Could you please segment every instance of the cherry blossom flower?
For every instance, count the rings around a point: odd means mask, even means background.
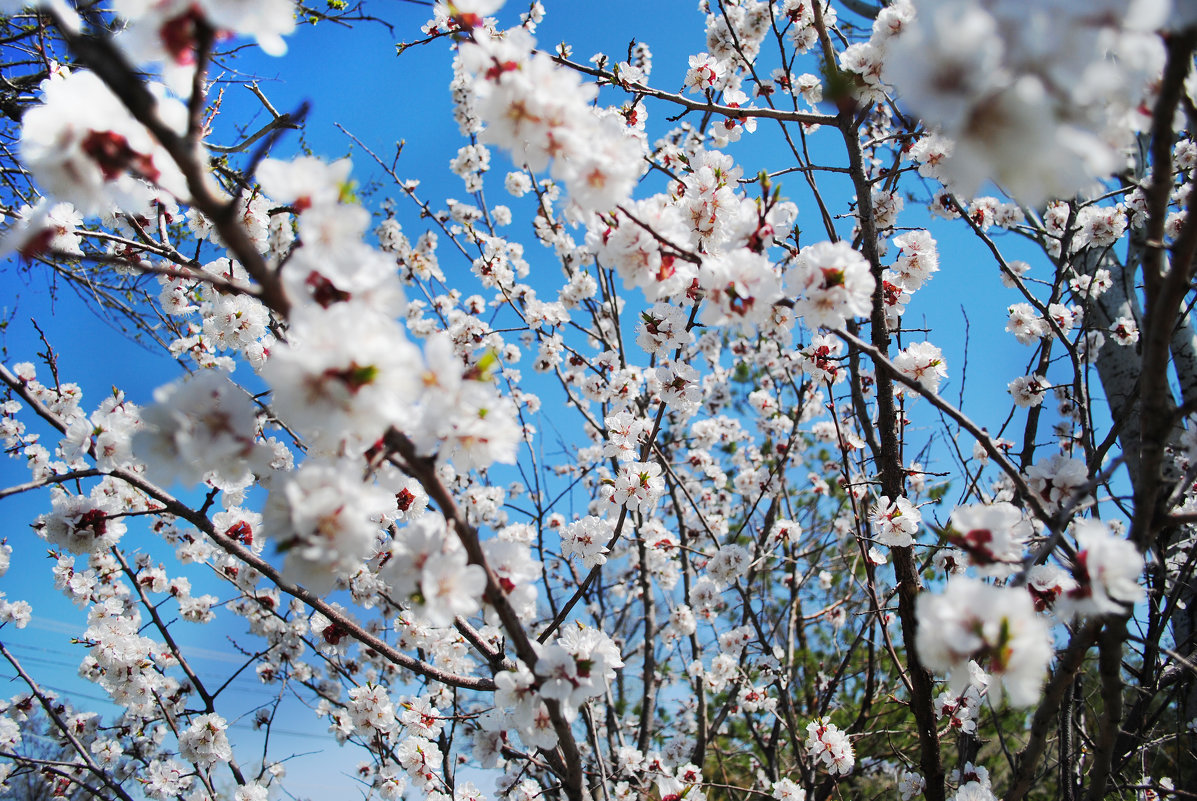
[[[607,545],[613,534],[613,525],[605,519],[589,515],[565,527],[561,531],[562,555],[568,558],[575,555],[580,557],[585,568],[589,569],[606,563],[608,550]]]
[[[816,243],[801,250],[793,268],[786,276],[786,288],[791,293],[799,296],[795,303],[795,310],[812,330],[819,327],[842,328],[848,318],[868,315],[875,283],[867,261],[845,241]]]
[[[1125,346],[1133,345],[1139,341],[1140,335],[1139,329],[1135,320],[1130,317],[1119,317],[1110,325],[1110,331],[1114,340],[1118,345]]]
[[[893,243],[901,252],[892,269],[901,280],[903,287],[911,291],[920,289],[939,269],[938,265],[939,257],[936,242],[926,230],[915,230],[893,238]]]
[[[673,352],[693,342],[694,336],[686,327],[685,313],[678,307],[664,303],[656,303],[648,310],[642,313],[637,328],[637,342],[648,354],[663,357],[671,356]]]
[[[232,750],[226,734],[227,724],[221,716],[212,713],[195,717],[186,731],[179,732],[179,751],[181,757],[206,768],[220,762],[229,762],[232,758]]]
[[[806,743],[807,751],[810,757],[832,774],[845,776],[852,772],[855,765],[855,754],[848,736],[825,718],[821,718],[811,722],[807,726],[808,737]]]
[[[919,773],[904,768],[899,775],[898,784],[899,794],[901,801],[909,801],[922,793],[925,787],[925,781]]]
[[[1076,503],[1079,490],[1087,484],[1089,477],[1085,462],[1058,452],[1047,459],[1036,463],[1026,470],[1026,475],[1029,487],[1039,495],[1047,508],[1053,510],[1066,502]]]
[[[894,365],[902,374],[916,381],[932,393],[937,393],[941,381],[948,376],[941,349],[928,342],[917,342],[900,351],[894,358]]]
[[[149,765],[147,771],[146,792],[155,799],[166,799],[175,798],[190,788],[193,782],[192,769],[186,767],[172,759],[155,759]]]
[[[804,789],[789,778],[783,777],[772,784],[772,797],[778,801],[806,801],[806,793]]]
[[[689,56],[689,67],[683,83],[687,90],[693,92],[702,92],[714,89],[720,84],[725,70],[723,63],[704,52]]]
[[[394,731],[398,725],[393,704],[385,687],[371,684],[351,688],[349,692],[350,700],[348,707],[354,725],[358,731],[368,737],[373,736],[375,732],[386,735]]]
[[[1038,406],[1042,404],[1046,396],[1049,386],[1044,376],[1032,375],[1016,378],[1008,384],[1007,390],[1011,395],[1016,405],[1023,408]]]
[[[873,507],[871,520],[877,528],[877,542],[893,547],[909,547],[914,544],[914,538],[917,534],[922,517],[918,509],[906,497],[899,497],[891,502],[888,496],[882,496]]]
[[[127,530],[115,504],[101,492],[99,485],[88,495],[71,495],[57,488],[52,496],[53,512],[40,516],[33,526],[50,544],[66,548],[75,554],[86,554],[108,549],[117,544]]]
[[[269,788],[256,782],[249,782],[238,787],[234,793],[234,801],[267,801]]]
[[[699,283],[707,293],[700,320],[709,325],[734,325],[745,331],[765,321],[774,303],[782,298],[780,283],[768,259],[762,254],[743,249],[737,249],[717,257],[704,260],[699,272]]]
[[[707,563],[707,573],[718,583],[725,586],[733,583],[748,571],[752,562],[751,553],[743,546],[732,543],[721,546]]]
[[[677,247],[685,247],[690,238],[681,211],[658,196],[624,205],[631,217],[620,215],[590,226],[586,241],[600,259],[615,266],[626,287],[641,287],[648,300],[655,301],[677,294],[689,288],[698,275],[695,266],[676,249],[662,243],[677,243]]]
[[[1013,705],[1023,707],[1032,705],[1039,699],[1043,680],[1052,652],[1049,627],[1036,613],[1031,596],[1025,589],[996,587],[971,578],[956,576],[949,579],[943,594],[920,594],[917,604],[918,625],[916,646],[923,661],[931,670],[950,672],[952,692],[960,694],[969,681],[968,662],[974,659],[989,673],[1000,680]]]
[[[115,205],[130,211],[149,206],[158,186],[179,198],[187,197],[186,185],[174,162],[142,125],[134,120],[121,102],[94,73],[85,71],[48,79],[43,86],[43,102],[23,114],[20,146],[22,159],[48,193],[73,204],[84,216],[110,211]],[[186,112],[180,103],[160,100],[158,112],[163,119],[182,128]]]
[[[1145,598],[1146,591],[1139,581],[1144,565],[1143,557],[1133,543],[1114,534],[1102,521],[1091,518],[1084,518],[1073,522],[1072,530],[1077,542],[1077,553],[1071,570],[1075,585],[1066,589],[1060,597],[1059,608],[1063,614],[1090,615],[1124,614],[1131,605]]]
[[[1018,508],[1006,501],[990,504],[977,504],[957,507],[952,513],[950,520],[950,539],[953,544],[967,553],[971,562],[981,575],[1002,578],[1013,574],[1021,565],[1025,544],[1034,531]]]
[[[1050,334],[1050,327],[1029,303],[1019,303],[1009,306],[1009,320],[1006,327],[1007,331],[1013,333],[1020,343],[1024,345],[1034,344],[1037,340]]]
[[[467,72],[473,75],[474,104],[479,118],[486,124],[482,139],[513,151],[516,162],[536,171],[545,169],[552,160],[551,175],[564,183],[572,200],[587,210],[607,211],[626,199],[641,171],[641,144],[616,117],[599,114],[589,105],[596,93],[593,86],[581,84],[577,73],[557,67],[545,52],[531,53],[535,43],[524,29],[514,29],[501,39],[478,36],[461,46],[460,57]]]
[[[32,619],[32,606],[26,601],[20,600],[13,602],[6,600],[3,593],[0,593],[0,623],[11,623],[16,629],[24,629]]]
[[[284,571],[288,577],[318,592],[329,590],[337,576],[348,574],[358,569],[371,550],[377,535],[377,528],[370,518],[383,515],[393,503],[393,496],[376,486],[362,483],[353,470],[334,464],[309,459],[294,473],[272,486],[263,515],[263,527],[286,557]]]
[[[411,418],[411,404],[416,398],[423,359],[395,322],[351,304],[339,304],[297,319],[288,333],[289,344],[275,348],[261,373],[274,389],[274,407],[279,416],[319,444],[336,448],[345,438],[355,439],[361,449],[377,440],[390,424],[399,425]]]
[[[1037,611],[1054,610],[1057,602],[1061,597],[1077,588],[1077,582],[1066,572],[1053,564],[1033,565],[1027,576],[1027,587],[1033,597]]]
[[[636,461],[623,463],[619,476],[614,483],[613,492],[609,500],[618,506],[624,506],[630,511],[639,511],[648,512],[655,506],[665,489],[662,477],[662,467],[656,462],[647,463]]]
[[[1133,113],[1161,68],[1164,56],[1158,39],[1148,34],[1161,20],[1157,9],[1111,10],[1110,15],[1092,15],[1082,6],[1062,6],[1028,12],[1025,5],[1013,2],[979,3],[974,0],[937,0],[920,4],[918,13],[890,42],[884,75],[905,101],[955,142],[954,152],[943,167],[963,195],[972,195],[984,179],[993,178],[1017,198],[1033,206],[1052,196],[1066,196],[1086,187],[1116,167],[1115,148],[1131,139]],[[1037,46],[1037,38],[1024,35],[1031,28],[1058,43],[1050,49]],[[1115,78],[1106,67],[1106,59],[1116,59],[1123,65]]]
[[[264,470],[267,459],[265,449],[256,443],[257,407],[246,393],[221,374],[207,371],[190,379],[162,387],[155,391],[155,404],[141,411],[143,426],[133,437],[133,447],[151,475],[166,485],[177,480],[189,485],[200,483],[210,471],[229,478],[241,477],[249,469]]]

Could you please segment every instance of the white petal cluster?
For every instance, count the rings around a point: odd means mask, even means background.
[[[98,486],[88,495],[72,495],[56,487],[52,497],[53,508],[50,513],[39,517],[33,527],[52,545],[64,548],[76,554],[88,554],[104,551],[117,544],[126,531],[126,526],[118,513],[120,508]]]
[[[996,587],[973,578],[955,576],[950,578],[942,594],[924,593],[917,601],[918,624],[916,646],[925,665],[932,670],[950,673],[953,692],[959,695],[969,680],[969,661],[974,660],[991,675],[999,678],[1013,705],[1028,707],[1039,699],[1044,676],[1053,652],[1048,624],[1036,614],[1031,596],[1025,589]]]
[[[397,530],[383,575],[393,587],[397,597],[408,600],[419,619],[433,626],[450,626],[457,615],[468,616],[480,610],[482,595],[486,585],[485,573],[481,567],[468,564],[468,559],[457,538],[450,535],[445,526],[444,519],[438,515],[426,515]]]
[[[893,238],[893,244],[900,249],[900,254],[891,268],[904,287],[911,291],[919,290],[938,270],[939,257],[936,240],[925,230],[914,230]]]
[[[1144,566],[1144,559],[1132,542],[1112,532],[1104,522],[1092,518],[1076,520],[1071,529],[1077,543],[1077,554],[1071,569],[1075,585],[1062,594],[1059,607],[1063,614],[1091,615],[1124,614],[1134,604],[1146,597],[1146,590],[1139,582]]]
[[[443,781],[440,777],[440,773],[443,769],[442,761],[442,752],[434,742],[418,736],[410,736],[400,742],[395,751],[400,766],[409,774],[415,786],[425,791],[426,796],[438,786],[443,786]]]
[[[266,449],[254,441],[257,431],[257,408],[246,392],[218,372],[206,371],[198,375],[160,388],[154,393],[155,403],[141,411],[143,427],[133,438],[133,448],[155,480],[165,485],[180,481],[189,486],[202,482],[207,474],[213,472],[227,479],[241,478],[248,469],[264,469],[269,459]]]
[[[980,504],[960,506],[953,511],[950,520],[953,544],[966,552],[971,563],[980,575],[1003,578],[1013,574],[1021,566],[1026,542],[1033,533],[1032,527],[1018,508],[1007,502],[998,502],[993,504]]]
[[[424,363],[420,368],[421,392],[414,416],[399,425],[409,432],[417,446],[430,453],[440,448],[440,456],[462,471],[487,467],[495,462],[514,463],[518,448],[524,437],[513,401],[499,394],[489,372],[497,362],[492,353],[484,354],[477,363],[466,365],[448,336],[436,335],[426,343]]]
[[[778,801],[806,801],[806,792],[802,787],[789,778],[782,778],[772,784],[772,798]]]
[[[395,273],[393,260],[363,241],[372,219],[366,209],[352,201],[350,191],[351,162],[345,158],[329,164],[312,157],[302,157],[289,161],[265,159],[255,175],[263,190],[254,199],[269,197],[271,201],[262,212],[268,212],[272,204],[287,204],[295,213],[295,242],[279,249],[288,259],[282,278],[290,296],[326,309],[344,302],[392,318],[402,311],[403,291]],[[258,218],[291,234],[289,215],[259,213]]]
[[[179,752],[181,757],[203,767],[210,767],[219,762],[229,762],[232,758],[232,750],[226,734],[227,726],[226,721],[219,715],[212,713],[194,718],[189,728],[179,733]]]
[[[147,794],[152,798],[162,801],[176,798],[191,788],[194,780],[194,769],[184,765],[173,759],[155,759],[148,767],[145,786]]]
[[[780,281],[770,261],[765,255],[746,248],[734,248],[714,257],[705,259],[699,272],[699,282],[706,293],[706,300],[700,320],[707,325],[728,326],[747,332],[764,323],[772,313],[772,307],[782,296]]]
[[[587,210],[607,211],[627,199],[642,171],[642,143],[627,129],[620,116],[600,113],[590,104],[597,92],[592,85],[582,84],[577,73],[557,66],[546,53],[533,51],[535,43],[524,29],[513,29],[500,38],[489,38],[477,29],[473,40],[460,47],[460,58],[466,72],[473,76],[476,112],[486,126],[481,138],[510,150],[516,163],[538,172],[548,167],[553,178],[563,183],[572,201]]]
[[[568,558],[575,555],[581,558],[583,566],[588,569],[607,563],[608,544],[613,534],[613,525],[609,520],[589,515],[561,529],[562,555]]]
[[[296,9],[291,0],[265,0],[249,3],[238,0],[113,0],[113,11],[128,23],[120,42],[131,55],[141,63],[161,63],[168,75],[176,74],[175,84],[185,88],[185,80],[196,62],[197,26],[202,23],[209,25],[219,33],[232,33],[254,37],[263,50],[272,55],[281,55],[287,51],[283,38],[294,30]]]
[[[920,511],[906,497],[899,497],[892,501],[888,496],[882,496],[873,507],[871,519],[876,529],[876,540],[882,544],[894,547],[909,547],[914,544],[922,519]]]
[[[726,70],[723,63],[706,52],[702,52],[689,56],[688,64],[689,66],[683,84],[687,92],[694,93],[700,93],[714,89],[719,85]]]
[[[160,698],[169,696],[178,689],[178,682],[159,673],[155,659],[165,648],[139,633],[140,619],[135,609],[128,608],[119,599],[111,598],[90,608],[85,636],[92,646],[80,669],[80,674],[96,682],[110,694],[115,702],[127,707],[133,714],[151,714],[157,709]]]
[[[624,664],[618,648],[610,638],[596,629],[579,625],[569,627],[555,643],[537,647],[538,655],[534,674],[521,662],[512,670],[498,672],[494,678],[498,687],[495,697],[495,708],[480,720],[486,731],[501,731],[514,728],[529,747],[553,747],[558,740],[544,699],[557,700],[566,721],[574,721],[580,705],[587,699],[604,693],[617,671]]]
[[[24,629],[32,619],[32,605],[24,600],[9,601],[4,597],[4,593],[0,593],[0,623],[11,623],[16,629]]]
[[[627,410],[621,410],[605,418],[604,422],[607,429],[607,438],[603,448],[603,458],[613,458],[620,462],[636,461],[643,446],[643,441],[651,431],[652,425],[650,420],[636,416]]]
[[[657,367],[656,376],[661,386],[661,399],[671,408],[685,414],[697,411],[703,399],[703,395],[700,375],[694,367],[684,362],[673,362]]]
[[[670,358],[676,350],[692,343],[694,339],[693,334],[686,329],[686,317],[681,308],[665,303],[655,303],[651,308],[641,313],[640,320],[637,327],[637,343],[649,354],[664,358]]]
[[[805,744],[809,756],[833,775],[845,776],[852,772],[855,765],[855,754],[847,734],[823,717],[807,724],[808,737]]]
[[[989,684],[989,678],[974,660],[968,663],[969,682],[958,695],[948,690],[942,693],[935,699],[935,711],[937,719],[947,719],[948,726],[963,733],[976,733],[979,712]]]
[[[1009,316],[1006,328],[1007,332],[1013,333],[1020,344],[1027,345],[1035,344],[1038,340],[1049,335],[1051,331],[1049,324],[1029,303],[1018,303],[1010,306],[1008,310]]]
[[[916,342],[900,351],[894,358],[894,364],[901,374],[915,381],[932,393],[937,393],[942,380],[948,376],[941,349],[928,342]]]
[[[375,485],[363,483],[354,467],[309,459],[294,473],[278,480],[269,494],[263,516],[263,527],[285,554],[285,575],[316,592],[324,592],[331,588],[336,578],[356,572],[373,551],[378,534],[377,520],[395,504],[394,496]]]
[[[904,768],[898,778],[898,790],[901,801],[908,801],[922,794],[926,784],[921,774]]]
[[[93,72],[80,72],[52,77],[43,84],[42,103],[29,109],[23,117],[20,146],[22,159],[47,194],[72,203],[84,216],[109,212],[115,207],[135,212],[149,206],[159,187],[176,197],[186,197],[186,185],[174,162],[143,125],[135,121],[123,104]],[[160,101],[158,115],[182,123],[186,111],[179,103]]]
[[[1050,385],[1044,377],[1039,375],[1029,375],[1015,378],[1008,384],[1007,388],[1016,406],[1023,408],[1038,406],[1042,404],[1046,396],[1046,392]]]
[[[826,382],[833,384],[838,383],[846,377],[846,373],[841,367],[839,359],[842,355],[844,347],[840,339],[830,334],[817,334],[812,337],[809,345],[798,352],[796,359],[803,372],[810,376],[811,380],[820,384]]]
[[[359,734],[369,738],[376,734],[387,735],[394,731],[398,724],[394,708],[386,688],[375,683],[362,686],[354,687],[349,690],[349,700],[348,708],[352,721]]]
[[[1086,189],[1118,166],[1116,155],[1146,123],[1138,111],[1164,63],[1164,49],[1155,31],[1163,21],[1158,13],[1166,4],[1133,4],[1104,0],[1094,3],[1053,2],[1030,7],[1016,0],[983,3],[978,0],[922,0],[916,3],[917,13],[889,43],[884,76],[909,106],[956,143],[943,167],[952,183],[966,196],[972,196],[984,180],[992,178],[1013,196],[1031,205]]]
[[[708,575],[721,586],[728,586],[747,573],[752,563],[752,556],[750,551],[743,546],[732,543],[721,546],[708,561],[706,567]]]
[[[485,541],[482,546],[487,563],[501,589],[506,593],[509,602],[522,620],[531,621],[537,616],[536,600],[538,595],[536,582],[542,574],[542,563],[531,556],[531,536],[527,539],[521,539],[511,533],[519,527],[513,526],[500,532],[499,537]]]
[[[130,439],[142,424],[141,409],[125,399],[122,393],[117,392],[105,398],[98,408],[89,416],[80,415],[72,417],[59,447],[59,452],[69,460],[80,460],[89,455],[93,457],[98,467],[105,469],[130,466],[132,459]]]
[[[696,266],[680,252],[689,246],[691,238],[681,209],[661,194],[651,198],[635,201],[625,205],[632,218],[624,214],[613,215],[601,226],[592,224],[586,242],[595,252],[598,259],[615,267],[627,287],[640,287],[650,302],[679,294],[689,288],[698,275]]]
[[[868,315],[872,305],[872,296],[876,283],[867,261],[845,241],[816,243],[802,249],[794,266],[786,276],[786,288],[792,294],[798,296],[795,302],[795,312],[802,317],[811,331],[820,327],[842,328],[847,319]]]
[[[656,462],[629,461],[621,465],[620,473],[612,485],[609,499],[613,505],[626,507],[630,511],[650,512],[656,505],[665,491],[661,465]]]
[[[297,319],[288,333],[288,344],[276,347],[261,372],[274,390],[274,406],[280,417],[319,446],[334,450],[348,436],[362,448],[376,441],[390,425],[399,425],[410,419],[419,388],[418,380],[422,367],[422,357],[397,323],[381,315],[370,313],[346,302]]]
[[[1036,463],[1026,470],[1026,477],[1028,485],[1040,498],[1046,509],[1053,511],[1059,508],[1063,504],[1074,504],[1080,501],[1080,491],[1089,482],[1088,469],[1082,460],[1058,452],[1047,459]]]

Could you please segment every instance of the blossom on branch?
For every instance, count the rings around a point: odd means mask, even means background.
[[[181,199],[187,196],[186,184],[175,163],[145,127],[136,121],[105,83],[92,72],[83,71],[51,77],[43,83],[42,103],[30,109],[23,117],[20,144],[22,159],[48,193],[75,206],[85,216],[110,212],[114,207],[133,212],[149,206],[160,190]],[[164,122],[181,130],[185,122],[185,108],[179,103],[160,96],[156,111]]]
[[[1025,589],[997,587],[968,577],[957,576],[950,578],[942,594],[919,595],[917,606],[918,624],[916,645],[923,663],[932,670],[949,672],[951,690],[959,696],[969,680],[968,663],[973,659],[990,674],[1000,680],[1013,705],[1023,707],[1033,705],[1040,697],[1043,680],[1052,652],[1049,626],[1036,614],[1030,594]]]

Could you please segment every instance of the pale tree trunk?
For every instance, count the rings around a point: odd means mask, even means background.
[[[1138,348],[1111,343],[1107,335],[1107,342],[1098,352],[1096,364],[1100,380],[1109,405],[1113,424],[1119,428],[1119,444],[1133,483],[1137,484],[1141,427],[1138,399],[1141,362]],[[1095,252],[1084,261],[1090,276],[1099,268],[1109,271],[1112,283],[1111,288],[1089,303],[1088,307],[1094,328],[1108,331],[1116,318],[1127,317],[1141,324],[1142,310],[1135,288],[1135,270],[1126,268],[1108,251]]]
[[[1140,402],[1141,352],[1138,346],[1119,346],[1108,339],[1098,353],[1096,367],[1130,481],[1136,487],[1143,478],[1140,469],[1142,427]],[[1159,671],[1159,642],[1145,645],[1150,663],[1145,664],[1139,685],[1141,696],[1132,702],[1119,743],[1117,758],[1120,763],[1133,756],[1156,693],[1176,691],[1181,728],[1197,717],[1197,684],[1192,671],[1181,666]],[[1136,283],[1143,246],[1141,233],[1130,242],[1127,264],[1121,263],[1109,250],[1093,253],[1076,266],[1090,274],[1099,268],[1110,271],[1112,288],[1088,304],[1092,328],[1108,331],[1115,318],[1126,317],[1135,320],[1142,330],[1143,314]],[[1176,323],[1170,343],[1172,375],[1181,394],[1180,403],[1197,411],[1197,333],[1187,312]],[[1197,581],[1191,568],[1179,586],[1170,616],[1155,631],[1156,640],[1166,627],[1170,630],[1176,652],[1191,663],[1197,661],[1193,638],[1197,625]],[[1161,563],[1175,543],[1193,536],[1192,526],[1171,526],[1159,531],[1152,550],[1157,578],[1157,586],[1163,587]],[[1173,462],[1167,462],[1164,477],[1170,487],[1182,479]],[[1177,789],[1190,793],[1197,792],[1192,774],[1187,772]],[[1184,424],[1181,417],[1169,440],[1178,445]],[[1167,597],[1157,599],[1159,614],[1167,604]],[[1177,409],[1175,397],[1166,398],[1169,410]],[[1102,467],[1092,465],[1094,473]]]
[[[1197,410],[1197,334],[1194,330],[1190,315],[1186,315],[1178,324],[1171,341],[1171,354],[1185,409]],[[1193,641],[1197,628],[1197,574],[1190,567],[1188,578],[1178,596],[1179,602],[1170,622],[1176,651],[1191,663],[1197,662],[1197,642]],[[1197,719],[1197,679],[1191,669],[1181,668],[1178,673],[1179,679],[1188,685],[1183,697],[1183,725]],[[1173,532],[1167,546],[1175,546],[1179,541],[1192,539],[1194,532],[1194,526],[1183,526]],[[1168,554],[1161,542],[1159,558],[1167,558]],[[1185,787],[1186,791],[1193,792],[1195,787]]]

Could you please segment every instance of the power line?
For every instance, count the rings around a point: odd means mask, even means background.
[[[118,709],[121,708],[110,699],[79,692],[56,686],[39,682],[39,687],[57,693],[60,697],[73,699],[78,698],[108,704]],[[283,735],[327,742],[328,736],[302,731],[280,728],[276,726],[272,726],[270,731],[272,736]],[[252,723],[237,721],[229,724],[229,728],[247,731],[263,731],[262,727],[254,727]],[[13,680],[19,679],[16,675],[8,675],[0,674],[0,679]]]
[[[31,651],[66,656],[74,655],[74,651],[46,647],[24,643],[15,642],[8,644],[10,648],[20,651]],[[236,689],[242,692],[258,692],[263,685],[250,676],[243,674],[236,677],[229,685],[230,689]],[[55,661],[36,656],[22,655],[21,660],[69,668],[73,671],[77,670],[78,663]],[[195,671],[197,675],[206,682],[224,683],[225,676],[205,670],[206,671]],[[191,653],[184,648],[184,653],[190,661]]]

